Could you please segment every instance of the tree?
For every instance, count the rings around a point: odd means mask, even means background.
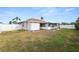
[[[11,20],[10,22],[9,20],[9,24],[12,24]]]
[[[18,17],[14,17],[16,18],[13,18],[11,22],[14,24],[16,24],[22,20]]]
[[[42,20],[45,18],[41,17],[41,21]]]
[[[20,21],[22,20],[18,17],[13,18],[12,20]]]
[[[72,25],[73,25],[76,23],[74,22],[69,23]]]
[[[60,24],[65,25],[69,25],[69,23],[63,22]]]
[[[16,17],[14,18],[10,21],[9,20],[9,24],[16,24],[22,20],[18,17]]]
[[[13,24],[17,24],[17,21],[13,21]]]
[[[79,22],[79,16],[76,21],[77,22]]]
[[[77,28],[79,31],[79,17],[78,17],[75,23],[76,30]]]

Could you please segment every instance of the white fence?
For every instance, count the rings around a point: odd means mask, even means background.
[[[60,25],[60,28],[71,29],[75,29],[75,25]]]
[[[10,31],[22,29],[22,25],[18,24],[0,24],[0,32],[6,31]]]
[[[6,31],[10,31],[22,29],[22,25],[20,24],[0,24],[0,32]],[[75,25],[60,25],[60,28],[73,29],[75,29]],[[53,27],[49,28],[51,27],[45,28],[47,27],[40,27],[43,29],[55,29],[54,27],[52,28]],[[57,28],[57,27],[56,26],[56,28]]]

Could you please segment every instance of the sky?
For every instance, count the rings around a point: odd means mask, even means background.
[[[68,23],[72,22],[76,22],[75,21],[79,15],[79,8],[77,7],[0,7],[0,22],[6,23],[10,23],[8,22],[10,21],[17,16],[18,17],[22,20],[21,21],[27,20],[27,19],[31,18],[35,18],[40,19],[41,16],[44,17],[45,22],[46,21],[59,23],[64,22],[68,22]]]

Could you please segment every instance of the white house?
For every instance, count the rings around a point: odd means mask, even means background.
[[[57,23],[46,22],[46,21],[39,19],[31,18],[25,21],[20,22],[17,24],[0,24],[0,32],[9,31],[18,30],[22,29],[30,31],[37,30],[46,30],[57,29],[61,28],[70,29],[75,29],[75,25],[60,25]]]
[[[58,24],[56,23],[47,22],[43,20],[31,18],[25,21],[20,22],[17,24],[21,24],[23,29],[28,30],[32,31],[30,30],[35,30],[46,29],[44,30],[57,29],[58,28]]]

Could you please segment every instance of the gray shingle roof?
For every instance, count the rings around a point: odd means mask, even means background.
[[[27,21],[18,22],[21,23],[25,22],[28,23],[46,23],[46,21],[40,19],[31,18],[29,19],[25,20]]]
[[[31,18],[27,20],[24,22],[33,23],[46,23],[46,21],[39,19]]]

